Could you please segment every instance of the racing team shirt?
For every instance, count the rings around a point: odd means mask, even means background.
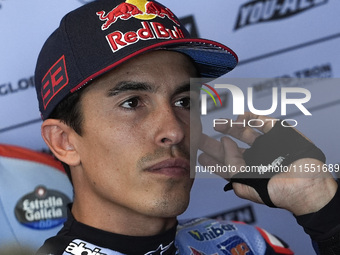
[[[45,255],[49,254],[58,255],[122,255],[126,254],[133,255],[156,255],[161,254],[168,255],[172,254],[195,255],[201,255],[205,254],[210,255],[224,254],[237,255],[247,254],[248,255],[293,254],[293,252],[280,240],[261,229],[246,224],[220,221],[209,219],[198,219],[178,224],[171,229],[160,235],[147,237],[137,237],[121,235],[100,230],[86,225],[76,221],[69,210],[69,217],[63,228],[58,235],[47,240],[44,245],[37,253],[39,255]]]

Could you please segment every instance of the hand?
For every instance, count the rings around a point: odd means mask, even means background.
[[[313,163],[315,167],[323,166],[323,162],[310,158],[303,158],[293,162],[290,169],[299,169],[299,171],[293,171],[278,174],[272,177],[268,184],[268,192],[272,202],[278,207],[286,209],[295,214],[296,216],[318,211],[330,201],[334,195],[337,189],[337,184],[329,172],[318,171],[312,172],[307,169],[300,171],[300,166],[309,166]],[[251,146],[257,137],[271,130],[274,125],[275,120],[268,117],[258,116],[250,113],[238,117],[237,122],[240,122],[257,119],[265,125],[256,129],[239,125],[217,125],[215,130],[229,136],[222,137],[220,141],[215,140],[203,134],[201,139],[200,148],[204,153],[199,156],[199,163],[205,166],[212,165],[228,165],[233,166],[239,170],[246,165],[242,155],[245,150],[244,148],[239,148],[236,142],[229,137],[232,137]],[[237,196],[259,203],[263,203],[258,193],[250,186],[233,182],[233,188]],[[236,172],[231,172],[221,177],[229,180]]]

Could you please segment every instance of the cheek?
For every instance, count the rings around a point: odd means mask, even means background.
[[[101,143],[99,139],[92,143],[91,144],[91,150],[92,152],[85,154],[82,163],[84,174],[84,183],[89,185],[94,193],[99,197],[110,200],[114,200],[118,199],[115,194],[124,194],[128,193],[130,188],[136,185],[135,181],[138,180],[138,174],[136,170],[136,165],[135,163],[138,157],[135,150],[127,149],[129,143],[122,143],[119,138],[115,137],[115,140],[109,138],[107,139],[103,139]],[[126,151],[130,151],[127,155]]]
[[[135,170],[137,160],[143,156],[143,152],[147,151],[146,145],[148,144],[144,135],[141,134],[141,129],[134,128],[133,125],[114,125],[118,123],[109,123],[111,124],[102,125],[108,128],[101,128],[99,127],[90,133],[86,135],[83,145],[83,153],[82,157],[84,166],[90,169],[96,169],[99,171],[106,172],[107,175],[112,175],[115,173],[122,173],[126,174],[130,171]]]

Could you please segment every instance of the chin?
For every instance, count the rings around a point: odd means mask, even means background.
[[[188,207],[190,199],[190,193],[193,182],[192,181],[188,181],[179,185],[179,184],[175,182],[165,188],[164,186],[153,193],[153,198],[149,197],[149,203],[144,203],[144,204],[149,212],[149,215],[152,215],[156,217],[167,218],[172,217],[176,217],[184,212]],[[175,185],[172,184],[176,183]]]
[[[185,212],[188,206],[188,203],[184,203],[180,204],[178,203],[172,206],[169,204],[168,203],[165,207],[164,204],[158,207],[157,208],[154,212],[157,213],[157,217],[164,218],[174,218],[180,215]]]
[[[189,203],[189,195],[185,196],[181,195],[175,196],[168,196],[158,200],[155,205],[153,211],[158,213],[157,214],[161,217],[176,217],[181,214],[185,212],[185,211],[188,207]]]

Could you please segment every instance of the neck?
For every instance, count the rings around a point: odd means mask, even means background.
[[[86,203],[79,201],[86,201],[83,199],[78,199],[75,196],[72,208],[72,213],[75,219],[80,222],[89,226],[102,230],[113,233],[130,236],[154,236],[165,232],[177,224],[177,221],[176,217],[171,217],[167,218],[146,216],[127,208],[116,205],[109,202],[88,200],[87,201],[91,201]]]

